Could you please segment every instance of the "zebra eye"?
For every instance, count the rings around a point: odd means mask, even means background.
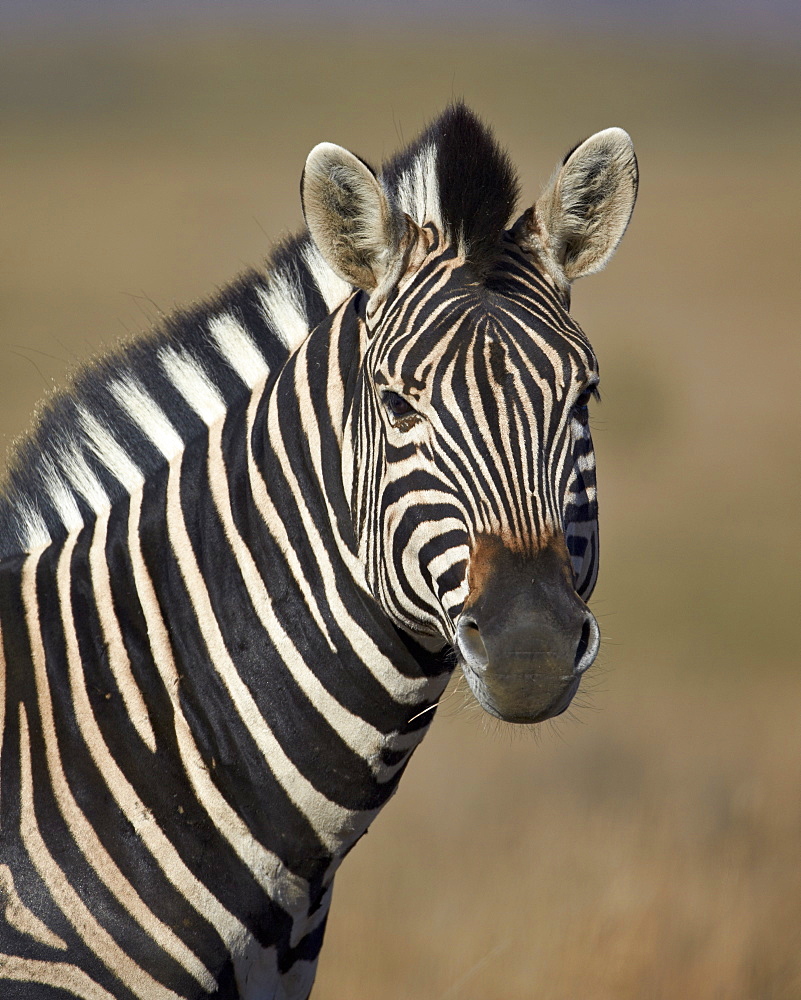
[[[589,404],[592,398],[599,398],[599,393],[596,385],[592,385],[584,390],[577,398],[574,404],[573,409],[574,414],[579,418],[586,418]]]
[[[403,397],[397,393],[390,391],[386,391],[383,395],[383,400],[392,416],[399,418],[416,412],[410,403]]]
[[[592,393],[590,390],[586,390],[581,393],[574,404],[574,408],[580,410],[587,409],[587,408],[592,397]]]

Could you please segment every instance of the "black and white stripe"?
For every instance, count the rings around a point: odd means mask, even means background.
[[[337,866],[393,792],[448,680],[478,538],[492,535],[525,555],[556,534],[567,542],[579,595],[589,597],[597,571],[595,468],[584,403],[598,379],[594,354],[566,309],[566,289],[516,230],[505,232],[517,192],[513,172],[485,129],[461,106],[455,106],[366,186],[394,208],[374,234],[360,221],[343,230],[354,265],[370,276],[362,287],[328,248],[313,189],[315,162],[340,155],[328,144],[310,157],[303,197],[312,232],[279,248],[263,274],[248,274],[210,304],[173,318],[162,330],[92,367],[50,407],[18,453],[0,502],[0,890],[6,917],[0,936],[0,992],[4,998],[50,998],[54,989],[82,998],[305,998],[311,990]],[[372,239],[385,268],[364,249]],[[394,416],[396,397],[412,409]],[[384,231],[399,242],[378,247]]]

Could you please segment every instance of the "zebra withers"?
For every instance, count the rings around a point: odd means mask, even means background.
[[[351,152],[324,142],[309,154],[301,186],[308,231],[277,249],[264,272],[249,273],[211,302],[170,319],[163,328],[89,368],[48,409],[18,451],[0,503],[0,705],[0,889],[5,915],[0,941],[2,997],[40,1000],[60,992],[83,998],[307,997],[311,990],[337,866],[392,794],[457,661],[481,706],[503,720],[531,724],[564,711],[598,650],[599,629],[586,604],[597,576],[597,507],[588,407],[599,383],[596,356],[568,312],[570,282],[605,265],[626,229],[636,195],[637,168],[630,140],[619,128],[600,132],[569,152],[543,196],[510,227],[518,191],[514,171],[488,132],[463,105],[455,105],[377,174]]]

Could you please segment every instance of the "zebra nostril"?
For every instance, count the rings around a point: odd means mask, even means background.
[[[574,660],[574,672],[579,675],[586,671],[593,662],[597,654],[600,643],[600,631],[597,622],[591,613],[587,612],[582,629]]]
[[[459,651],[468,664],[475,670],[483,670],[487,665],[489,657],[478,626],[474,619],[461,615],[457,627],[457,643]]]

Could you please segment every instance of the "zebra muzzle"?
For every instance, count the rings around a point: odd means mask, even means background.
[[[512,723],[535,723],[561,714],[568,707],[579,686],[581,677],[595,659],[601,640],[597,621],[575,591],[569,560],[562,539],[549,542],[533,556],[522,556],[495,539],[483,538],[475,545],[470,567],[471,592],[456,625],[456,645],[467,682],[482,707],[496,717]]]

